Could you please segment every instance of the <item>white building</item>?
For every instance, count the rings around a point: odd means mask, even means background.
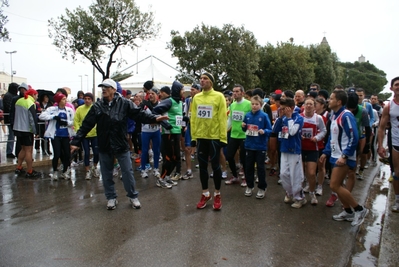
[[[8,87],[11,82],[11,75],[3,71],[0,71],[0,95],[3,94],[4,94],[8,91]],[[13,75],[12,80],[14,82],[20,84],[23,82],[27,83],[27,79],[22,77],[20,77]]]

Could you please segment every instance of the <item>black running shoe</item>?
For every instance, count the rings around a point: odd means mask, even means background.
[[[19,168],[15,169],[15,174],[20,175],[25,174],[25,170],[23,169],[17,169]]]
[[[37,178],[41,176],[42,175],[41,172],[37,172],[34,170],[30,173],[27,172],[25,176],[27,177],[25,178]]]

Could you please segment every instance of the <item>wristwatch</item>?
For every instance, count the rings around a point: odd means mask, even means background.
[[[343,153],[341,157],[344,159],[348,159],[348,156],[344,154]]]

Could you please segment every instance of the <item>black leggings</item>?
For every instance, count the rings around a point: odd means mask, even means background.
[[[135,130],[131,135],[131,139],[134,147],[134,152],[137,154],[139,154],[141,150],[141,132],[139,132]]]
[[[227,159],[230,168],[233,175],[233,177],[238,177],[236,168],[235,159],[235,155],[238,149],[239,149],[239,154],[240,162],[242,165],[245,174],[246,170],[245,164],[246,154],[246,153],[244,145],[245,139],[242,139],[230,138],[229,142],[227,146],[226,161]]]
[[[63,172],[65,172],[70,165],[70,143],[69,145],[70,138],[68,137],[57,137],[57,136],[52,139],[53,153],[54,151],[53,156],[52,163],[53,171],[57,171],[58,163],[58,161],[60,158],[63,165]]]
[[[161,139],[162,145],[161,143],[162,148],[161,150],[163,158],[162,170],[161,177],[163,178],[166,176],[170,176],[173,170],[181,159],[180,156],[180,142],[181,134],[163,134]]]
[[[204,190],[208,189],[208,182],[209,178],[208,167],[208,160],[210,160],[213,172],[213,178],[214,182],[215,190],[220,190],[221,187],[222,173],[219,160],[220,158],[221,145],[219,140],[197,139],[197,151],[200,173],[200,178],[203,191]]]

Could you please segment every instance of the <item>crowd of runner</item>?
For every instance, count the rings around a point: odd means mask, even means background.
[[[215,80],[212,74],[206,72],[201,75],[200,83],[191,86],[189,95],[185,95],[184,86],[176,80],[171,87],[156,88],[151,80],[144,83],[142,91],[133,95],[131,91],[122,89],[120,84],[108,78],[99,85],[102,90],[102,97],[96,101],[91,93],[78,92],[77,97],[72,103],[68,103],[68,91],[64,88],[58,89],[53,96],[43,94],[39,96],[38,92],[24,83],[20,85],[11,82],[8,92],[3,98],[4,118],[10,132],[9,139],[17,137],[16,150],[18,162],[15,174],[25,174],[28,179],[42,175],[32,169],[32,154],[34,145],[37,153],[53,154],[51,176],[53,180],[70,179],[71,169],[83,161],[86,172],[85,179],[102,177],[108,209],[115,209],[118,203],[113,178],[120,175],[133,208],[141,208],[135,185],[132,161],[140,164],[139,170],[143,180],[154,176],[157,187],[169,189],[177,185],[179,180],[193,179],[192,159],[197,158],[202,192],[197,208],[202,210],[213,197],[213,210],[222,209],[221,184],[242,186],[244,196],[251,197],[256,186],[256,198],[261,199],[265,197],[270,177],[275,177],[285,193],[281,199],[295,208],[301,208],[304,204],[318,205],[320,195],[331,194],[325,206],[333,207],[339,198],[344,211],[332,218],[338,221],[351,221],[353,226],[361,224],[369,210],[357,202],[351,194],[357,180],[365,179],[364,170],[378,165],[378,153],[383,161],[390,165],[397,201],[392,210],[399,211],[399,182],[394,172],[399,150],[396,114],[399,119],[399,78],[393,79],[390,86],[395,98],[385,107],[375,94],[366,99],[364,89],[336,86],[331,94],[313,82],[308,90],[286,91],[278,89],[267,96],[262,89],[245,90],[241,84],[235,84],[232,90],[217,92],[212,88]],[[391,127],[387,141],[393,149],[388,154],[384,145],[386,128]],[[322,192],[325,178],[329,179],[331,192]],[[7,157],[13,157],[13,142],[8,142]],[[214,193],[210,193],[208,182],[213,177]],[[182,163],[186,165],[186,173],[182,173]],[[27,165],[26,171],[21,167],[24,160]],[[51,153],[48,139],[52,145]]]

